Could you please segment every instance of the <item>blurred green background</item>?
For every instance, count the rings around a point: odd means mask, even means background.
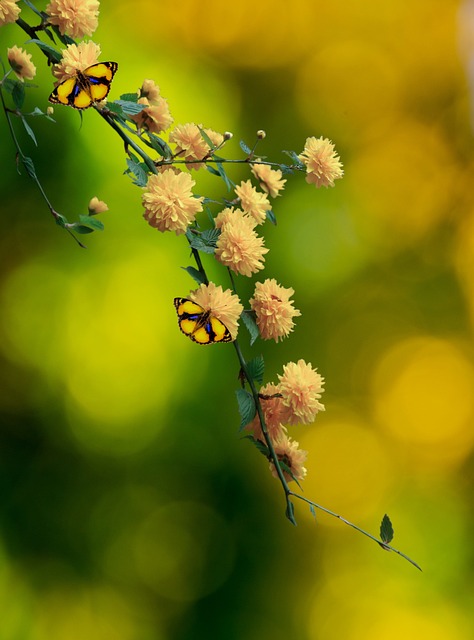
[[[235,392],[238,370],[234,350],[225,346],[202,349],[178,333],[172,297],[185,295],[195,285],[180,267],[191,264],[185,240],[151,230],[142,217],[139,190],[122,174],[125,166],[122,144],[94,112],[85,112],[82,127],[76,111],[56,107],[56,124],[34,120],[38,150],[18,125],[18,134],[57,210],[74,220],[95,194],[109,204],[105,232],[85,237],[88,250],[81,250],[53,221],[31,180],[16,173],[14,149],[3,116],[0,120],[1,160],[0,406],[0,640],[162,640],[215,639],[388,640],[462,640],[474,637],[473,525],[474,371],[472,332],[474,308],[474,217],[472,107],[474,39],[474,3],[444,0],[324,1],[158,2],[103,2],[95,41],[102,45],[102,59],[120,63],[110,97],[137,90],[145,77],[156,80],[177,124],[191,121],[234,134],[226,155],[240,158],[239,139],[252,143],[258,128],[268,132],[260,152],[285,163],[281,149],[302,150],[307,135],[327,136],[337,145],[346,173],[333,189],[316,191],[297,174],[274,204],[278,227],[265,226],[267,254],[265,275],[295,289],[295,304],[303,313],[292,336],[281,344],[259,343],[254,352],[265,354],[267,381],[274,381],[286,362],[304,357],[326,377],[325,410],[311,426],[291,428],[291,433],[309,453],[304,494],[376,534],[385,511],[395,526],[394,544],[421,564],[423,573],[326,515],[313,516],[298,503],[296,529],[284,518],[284,497],[265,460],[239,436]],[[45,109],[52,82],[42,55],[29,44],[39,74],[28,104]],[[222,181],[200,170],[196,192],[225,198]],[[1,51],[28,38],[13,24],[0,29]],[[227,285],[227,275],[207,260],[213,279]],[[247,172],[231,169],[234,180],[248,179]],[[244,330],[244,351],[251,356]]]

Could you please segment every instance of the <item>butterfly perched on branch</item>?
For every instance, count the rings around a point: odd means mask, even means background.
[[[118,66],[117,62],[99,62],[88,67],[82,71],[77,70],[76,75],[66,79],[59,83],[52,92],[49,97],[49,101],[54,104],[61,104],[72,107],[76,109],[84,109],[89,108],[93,104],[101,101],[108,95],[112,80],[117,70]]]
[[[233,339],[229,330],[211,311],[205,310],[202,306],[187,298],[175,298],[174,303],[178,316],[178,322],[180,330],[192,340],[201,345],[206,345],[221,342],[231,342]]]

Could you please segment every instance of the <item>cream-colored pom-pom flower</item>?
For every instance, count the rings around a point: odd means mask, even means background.
[[[101,52],[100,46],[92,41],[87,42],[82,42],[77,45],[73,44],[68,45],[66,49],[62,51],[62,58],[60,62],[53,66],[53,73],[59,82],[76,75],[78,71],[83,71],[90,66],[97,63]]]
[[[76,39],[80,39],[86,36],[91,36],[98,26],[99,0],[51,0],[46,8],[46,12],[49,16],[48,20],[50,24],[58,26],[59,30],[63,35],[66,34]]]
[[[217,260],[235,272],[243,275],[250,276],[263,268],[264,254],[269,251],[264,246],[264,240],[254,232],[255,220],[244,215],[235,215],[235,211],[233,215],[228,217],[228,219],[221,229],[221,233],[217,241],[215,255]]]
[[[255,286],[255,291],[253,296],[250,300],[251,309],[256,312],[256,321],[262,338],[267,340],[272,339],[277,342],[281,339],[288,336],[294,326],[293,317],[302,315],[299,310],[294,308],[293,303],[290,298],[294,293],[293,288],[286,288],[278,284],[275,279],[266,279],[263,283],[257,282]]]
[[[183,234],[187,228],[194,220],[197,213],[202,210],[202,198],[195,198],[192,192],[192,188],[195,184],[189,173],[182,172],[178,173],[169,169],[158,174],[154,174],[149,177],[147,185],[142,196],[142,203],[145,209],[144,217],[150,225],[162,232],[167,231],[173,231],[178,235]]]
[[[251,169],[254,176],[259,180],[261,188],[273,198],[279,195],[279,193],[284,187],[286,180],[282,178],[282,170],[274,170],[268,165],[256,163],[258,164],[253,164]]]
[[[200,128],[204,131],[215,147],[220,146],[224,139],[223,135],[210,129],[204,129],[202,125],[197,125],[193,123],[189,123],[182,125],[177,125],[171,132],[169,136],[169,142],[176,145],[176,155],[182,157],[187,161],[191,161],[204,159],[210,153],[210,147],[204,139],[201,133]],[[194,162],[188,162],[186,167],[194,169],[199,169],[203,167],[204,163]]]
[[[317,187],[326,186],[334,186],[334,181],[343,177],[343,166],[332,142],[326,138],[307,137],[303,152],[297,157],[305,164],[307,172],[306,179],[308,183],[313,184]]]
[[[136,122],[138,130],[145,129],[153,133],[158,134],[164,131],[170,127],[173,121],[173,119],[170,113],[168,104],[165,98],[157,97],[152,104],[147,98],[143,97],[138,100],[139,105],[140,103],[148,106],[137,114],[130,116]]]
[[[151,79],[145,79],[142,84],[142,86],[139,91],[139,97],[143,98],[147,98],[150,104],[156,104],[161,97],[159,86]]]
[[[36,68],[31,59],[31,55],[18,46],[15,45],[7,50],[7,55],[10,66],[18,78],[23,81],[25,79],[33,79],[36,73]]]
[[[217,286],[212,281],[207,285],[201,284],[199,288],[189,293],[189,298],[211,313],[226,326],[235,341],[238,331],[238,321],[243,310],[243,306],[238,297],[229,289],[223,290],[221,285]]]
[[[324,411],[325,407],[319,401],[323,392],[324,379],[316,370],[312,368],[311,363],[306,363],[302,358],[296,363],[290,362],[283,367],[283,375],[278,375],[279,381],[279,386],[283,399],[283,403],[287,409],[284,423],[289,424],[295,424],[299,423],[308,424],[314,421],[316,416],[319,411]]]
[[[17,20],[20,13],[20,9],[17,5],[19,0],[0,0],[0,26],[10,23],[12,23]]]
[[[235,187],[235,192],[240,200],[242,210],[254,218],[258,224],[262,224],[266,218],[266,212],[271,209],[271,205],[265,193],[260,192],[252,185],[250,180],[242,181],[241,184]]]
[[[307,452],[299,448],[299,443],[295,441],[283,434],[273,446],[279,462],[284,463],[292,473],[283,470],[283,475],[288,482],[292,480],[301,481],[306,475],[307,471],[304,466],[307,456]],[[278,477],[277,471],[273,462],[270,462],[270,469],[274,477]]]
[[[279,395],[279,386],[272,383],[268,383],[261,387],[259,393],[260,401],[263,412],[267,432],[272,442],[276,442],[280,437],[286,433],[286,428],[283,426],[282,421],[286,414],[286,410]],[[266,443],[261,425],[260,419],[257,413],[251,423],[245,428],[250,431],[254,438],[264,443]]]

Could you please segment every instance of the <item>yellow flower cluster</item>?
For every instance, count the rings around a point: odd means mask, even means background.
[[[310,364],[301,359],[296,363],[290,362],[283,367],[283,374],[278,376],[279,384],[270,383],[261,387],[259,395],[261,399],[261,403],[267,432],[279,461],[283,463],[290,471],[283,470],[287,481],[303,479],[306,474],[304,463],[308,453],[300,449],[299,444],[287,435],[287,428],[283,425],[306,424],[313,422],[318,412],[324,410],[324,405],[319,402],[323,391],[324,379]],[[258,414],[247,428],[256,440],[266,443]],[[270,466],[273,476],[278,477],[275,465],[271,461]]]
[[[99,0],[51,0],[46,8],[49,24],[58,26],[60,32],[64,35],[68,35],[76,39],[80,39],[86,36],[91,36],[98,26]]]
[[[15,22],[17,20],[20,13],[20,9],[17,5],[19,0],[0,0],[0,26],[6,24]]]

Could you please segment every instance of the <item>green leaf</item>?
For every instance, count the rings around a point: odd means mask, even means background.
[[[229,191],[231,191],[233,187],[233,185],[226,173],[222,164],[223,163],[217,162],[216,165],[220,176],[221,176],[225,183]]]
[[[45,43],[38,39],[32,39],[28,41],[27,40],[26,44],[31,43],[35,44],[44,51],[49,54],[49,55],[54,62],[57,63],[61,60],[62,56],[60,52],[57,49],[46,43]]]
[[[79,219],[82,225],[86,226],[94,230],[102,231],[104,229],[104,225],[101,221],[96,218],[85,215],[81,215],[80,214]]]
[[[252,379],[256,380],[261,386],[263,383],[264,371],[265,367],[263,355],[259,355],[254,358],[247,363],[247,370]]]
[[[211,151],[215,149],[215,145],[204,130],[204,129],[199,127],[199,131],[200,131],[202,137],[207,144],[210,148]]]
[[[142,104],[138,104],[135,102],[123,100],[114,100],[113,103],[118,104],[122,109],[124,114],[131,115],[135,115],[139,113],[148,106]]]
[[[252,421],[255,416],[256,411],[255,402],[252,394],[247,391],[243,389],[237,389],[236,393],[238,404],[239,412],[241,417],[241,421],[240,425],[239,430],[241,430],[248,424]]]
[[[260,335],[258,327],[255,320],[256,316],[255,312],[245,310],[241,313],[241,317],[250,335],[250,345],[253,345],[255,341]]]
[[[21,156],[21,159],[24,166],[28,174],[33,180],[37,180],[36,174],[35,167],[33,162],[32,159],[26,156]]]
[[[292,524],[296,526],[298,524],[297,523],[294,516],[294,507],[293,503],[289,500],[288,500],[286,509],[285,514]]]
[[[276,226],[277,225],[277,221],[274,212],[271,210],[267,210],[266,213],[266,217],[272,224]]]
[[[207,245],[211,246],[216,247],[216,243],[220,235],[220,230],[216,228],[211,228],[213,229],[209,229],[202,231],[201,238]]]
[[[138,94],[136,93],[127,93],[120,95],[120,101],[130,102],[137,103],[139,98]]]
[[[251,150],[241,139],[240,143],[239,143],[242,150],[243,151],[248,155],[251,155]]]
[[[88,226],[79,224],[80,223],[73,223],[68,226],[69,230],[77,232],[75,233],[84,234],[88,234],[93,233],[94,229],[93,229]]]
[[[149,139],[150,146],[161,155],[165,159],[171,158],[173,154],[170,148],[166,142],[154,134],[147,131],[147,135]]]
[[[32,129],[29,125],[24,117],[22,116],[21,120],[28,134],[32,139],[35,145],[38,146],[35,136],[35,135]]]
[[[211,254],[215,253],[216,244],[216,240],[220,233],[220,230],[216,229],[210,229],[205,231],[200,235],[191,234],[187,235],[189,243],[192,248],[204,253]]]
[[[136,186],[142,187],[146,186],[147,182],[147,174],[143,167],[141,163],[137,163],[133,158],[127,158],[126,160],[129,172],[136,178],[131,180]]]
[[[298,156],[294,151],[283,150],[282,152],[289,156],[293,161],[296,166],[300,168],[304,168],[305,166]]]
[[[123,110],[120,104],[117,103],[117,101],[108,101],[107,104],[107,109],[113,113],[119,116],[123,116],[124,114]]]
[[[214,175],[218,177],[220,177],[220,173],[213,167],[209,165],[206,165],[206,167],[207,171]]]
[[[311,514],[312,514],[315,519],[316,519],[316,510],[313,504],[310,504],[309,506]]]
[[[205,277],[202,273],[195,268],[191,266],[187,266],[189,267],[181,267],[199,284],[206,284],[207,282],[206,278]]]
[[[268,459],[270,459],[270,453],[267,446],[261,441],[256,439],[251,435],[247,435],[242,438],[250,440],[259,451],[262,454]]]
[[[24,104],[25,94],[25,89],[23,83],[17,82],[14,87],[12,93],[12,97],[15,105],[18,110],[20,110]]]
[[[392,540],[394,536],[394,531],[389,517],[386,513],[382,520],[380,527],[380,538],[384,543],[389,544]]]
[[[279,165],[280,169],[284,175],[289,175],[294,173],[294,169],[289,166],[284,164],[281,164]]]

